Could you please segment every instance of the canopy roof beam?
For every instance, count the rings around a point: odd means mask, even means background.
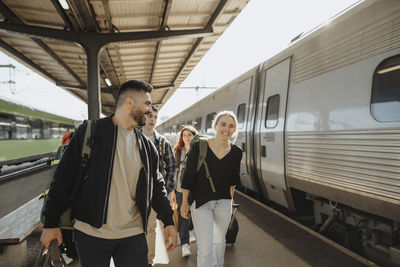
[[[57,0],[51,0],[51,1],[53,5],[56,9],[60,16],[64,22],[67,28],[71,29],[72,30],[76,30],[76,29],[72,23],[64,9],[62,7],[59,1]]]
[[[100,47],[113,42],[137,42],[151,40],[164,40],[172,38],[185,37],[202,37],[210,35],[214,32],[212,27],[207,27],[203,29],[185,30],[161,31],[130,32],[108,33],[84,32],[77,32],[67,31],[43,27],[23,25],[14,23],[0,22],[0,30],[26,35],[30,37],[44,38],[61,41],[74,42],[83,46],[86,46],[90,44],[95,44]]]
[[[84,86],[85,84],[80,78],[63,60],[46,44],[41,40],[37,38],[33,37],[29,37],[40,47],[50,56],[56,61],[69,73],[73,76],[80,85]],[[0,2],[0,13],[9,21],[18,25],[24,25],[24,22],[15,14],[1,1]]]
[[[108,31],[109,30],[111,33],[114,29],[114,27],[112,23],[110,7],[109,6],[109,0],[102,0],[103,8],[104,8],[106,17]]]
[[[76,86],[59,83],[56,84],[56,85],[65,89],[71,90],[74,91],[87,91],[87,89],[86,87]],[[101,93],[111,94],[111,95],[115,96],[115,90],[118,88],[110,88],[106,87],[108,88],[101,88]]]
[[[60,17],[66,26],[64,30],[37,26],[27,25],[3,4],[0,0],[0,11],[6,18],[6,22],[0,22],[0,30],[25,35],[32,39],[78,81],[79,86],[69,86],[62,83],[49,73],[21,54],[17,56],[36,69],[60,86],[70,90],[81,90],[86,87],[80,77],[72,71],[65,62],[40,39],[51,39],[59,41],[72,42],[77,44],[84,48],[87,56],[87,99],[89,108],[89,119],[99,118],[101,107],[100,94],[105,93],[115,95],[119,86],[119,77],[105,45],[112,43],[117,48],[118,68],[123,72],[123,68],[117,43],[126,42],[156,41],[149,82],[152,82],[159,57],[162,40],[182,37],[197,38],[175,76],[171,85],[154,87],[159,90],[172,88],[202,42],[204,37],[213,34],[213,26],[228,0],[221,0],[216,7],[205,28],[186,30],[169,30],[167,23],[170,12],[172,0],[164,0],[164,5],[158,31],[148,31],[116,32],[112,22],[109,0],[101,0],[106,15],[106,30],[110,31],[102,34],[94,15],[94,11],[89,1],[69,0],[70,6],[69,14],[62,8],[57,0],[51,0]],[[103,67],[101,73],[110,79],[112,86],[100,89],[99,68]],[[4,42],[1,46],[8,47],[7,51],[11,53],[19,51],[9,49],[10,45]],[[161,104],[168,94],[168,89],[165,93],[158,104]],[[101,64],[99,64],[99,55],[101,59]],[[123,73],[121,77],[126,75]]]
[[[49,79],[55,83],[59,83],[59,80],[51,74],[24,55],[7,43],[0,39],[0,46],[4,49],[9,53],[13,55],[30,66],[41,74]]]
[[[164,3],[164,7],[160,25],[159,31],[166,31],[164,30],[168,27],[167,26],[166,22],[167,20],[171,9],[172,1],[173,0],[165,0]],[[149,82],[151,85],[153,77],[157,61],[160,53],[161,41],[157,41],[154,58],[154,59],[150,76]]]

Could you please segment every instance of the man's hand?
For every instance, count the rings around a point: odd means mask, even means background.
[[[177,243],[177,233],[174,225],[169,225],[164,228],[164,239],[166,247],[168,252],[172,252],[176,247]],[[171,242],[170,240],[171,237]]]
[[[40,240],[43,245],[47,248],[49,247],[51,241],[55,239],[58,241],[58,245],[61,245],[62,243],[62,238],[61,229],[59,228],[43,228]]]

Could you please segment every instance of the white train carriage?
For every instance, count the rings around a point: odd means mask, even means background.
[[[210,132],[211,122],[216,112],[227,109],[237,112],[239,123],[239,132],[236,144],[242,147],[245,153],[241,164],[241,180],[243,188],[254,191],[266,199],[292,210],[304,209],[308,206],[303,203],[312,203],[312,212],[320,231],[328,231],[332,225],[342,225],[341,234],[349,247],[362,252],[368,257],[388,266],[400,264],[400,60],[400,0],[371,0],[362,2],[292,43],[287,49],[244,74],[159,126],[160,131],[175,139],[181,125],[191,124],[203,132]]]

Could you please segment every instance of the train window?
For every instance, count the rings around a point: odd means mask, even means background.
[[[30,126],[31,124],[32,138],[33,139],[42,139],[41,129],[42,127],[42,121],[37,119],[31,119]]]
[[[11,116],[10,116],[6,114],[0,114],[0,140],[4,140],[11,139],[11,124],[12,120]]]
[[[384,60],[376,69],[373,78],[372,94],[371,99],[371,113],[374,118],[379,121],[384,122],[400,121],[400,55],[395,56]]]
[[[30,125],[28,124],[28,120],[26,117],[16,116],[15,117],[15,127],[16,131],[15,138],[18,139],[29,139]]]
[[[199,118],[196,118],[194,122],[194,127],[197,129],[195,130],[201,131],[202,117],[197,117]]]
[[[43,138],[46,139],[51,139],[51,123],[49,122],[43,122]]]
[[[237,113],[238,127],[239,129],[243,127],[244,126],[245,118],[246,105],[247,104],[243,103],[239,105],[237,109]]]
[[[5,140],[10,139],[11,135],[11,127],[8,125],[4,125],[1,121],[0,124],[0,140]]]
[[[268,98],[267,105],[266,117],[265,126],[267,128],[273,128],[277,126],[278,120],[279,108],[280,98],[279,94],[271,96]]]
[[[51,124],[51,139],[57,139],[62,138],[63,134],[67,131],[64,131],[61,129],[59,124],[54,122],[52,123]]]
[[[213,132],[212,131],[212,123],[216,114],[216,112],[214,112],[209,114],[208,114],[206,118],[206,123],[205,128],[207,133]]]
[[[28,130],[30,126],[26,124],[18,124],[17,122],[16,127],[16,139],[28,139]]]
[[[15,120],[17,124],[18,123],[25,124],[27,122],[27,118],[19,116],[15,116]]]

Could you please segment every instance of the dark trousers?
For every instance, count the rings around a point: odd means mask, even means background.
[[[179,235],[181,242],[182,246],[184,244],[189,244],[189,224],[190,226],[189,220],[191,219],[189,214],[189,219],[186,219],[181,216],[180,211],[179,214],[179,223],[178,227]],[[175,191],[176,193],[176,198],[178,206],[178,210],[179,212],[182,204],[182,202],[183,194],[177,191]]]
[[[77,230],[75,230],[75,242],[81,266],[84,267],[109,267],[111,258],[112,257],[116,267],[147,267],[148,265],[147,255],[148,251],[145,234],[141,234],[130,237],[118,239],[104,239],[91,236]]]

